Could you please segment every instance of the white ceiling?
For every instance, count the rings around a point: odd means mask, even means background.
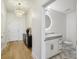
[[[12,11],[16,10],[18,2],[19,4],[19,1],[22,5],[23,9],[24,7],[25,12],[26,10],[31,8],[33,6],[31,5],[37,4],[41,5],[48,1],[49,0],[4,0],[7,11],[11,12],[9,11],[14,12]]]
[[[48,8],[50,8],[57,11],[64,13],[69,13],[73,11],[74,10],[76,10],[76,0],[56,0],[56,1],[49,5]]]
[[[19,4],[20,2],[22,7],[26,12],[28,8],[29,10],[32,6],[33,5],[36,3],[37,4],[42,5],[46,2],[50,0],[3,0],[5,1],[5,5],[7,10],[13,12],[16,10],[18,2]],[[50,8],[57,11],[64,13],[68,13],[71,12],[76,9],[76,0],[56,0],[56,1],[49,5],[48,8]]]
[[[21,7],[25,10],[28,10],[26,9],[30,7],[28,6],[30,6],[28,1],[22,0],[4,0],[5,2],[5,4],[7,11],[10,11],[8,12],[12,11],[12,12],[17,9],[18,5],[18,3],[21,3]]]

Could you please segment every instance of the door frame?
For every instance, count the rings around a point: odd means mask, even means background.
[[[45,45],[46,47],[45,43],[44,39],[45,41],[45,8],[52,3],[56,1],[57,0],[50,0],[43,5],[42,6],[42,21],[41,32],[42,36],[41,34],[41,40],[42,38],[41,43],[41,59],[46,59],[46,54],[45,56],[46,51],[45,53],[46,50]]]

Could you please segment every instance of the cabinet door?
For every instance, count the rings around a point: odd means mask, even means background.
[[[58,42],[59,46],[59,48],[58,46],[60,52],[62,49],[62,42],[63,42],[62,38],[59,38]]]
[[[54,40],[50,40],[46,41],[46,54],[47,58],[51,57],[57,54],[58,52],[58,48],[59,50],[58,45],[58,39],[52,39]]]

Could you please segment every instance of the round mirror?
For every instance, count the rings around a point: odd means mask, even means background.
[[[49,16],[47,15],[45,15],[45,28],[49,28],[51,22]]]
[[[46,31],[50,30],[50,29],[52,26],[52,20],[50,16],[49,15],[45,15],[45,29]]]

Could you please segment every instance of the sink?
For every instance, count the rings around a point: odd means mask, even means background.
[[[62,34],[50,33],[46,33],[45,35],[46,39],[48,37],[55,37],[62,36]]]
[[[63,37],[62,36],[62,34],[50,33],[46,33],[45,36],[45,41],[51,40],[55,39]]]
[[[45,33],[45,35],[52,34],[56,34],[53,32],[47,32],[49,33]]]

